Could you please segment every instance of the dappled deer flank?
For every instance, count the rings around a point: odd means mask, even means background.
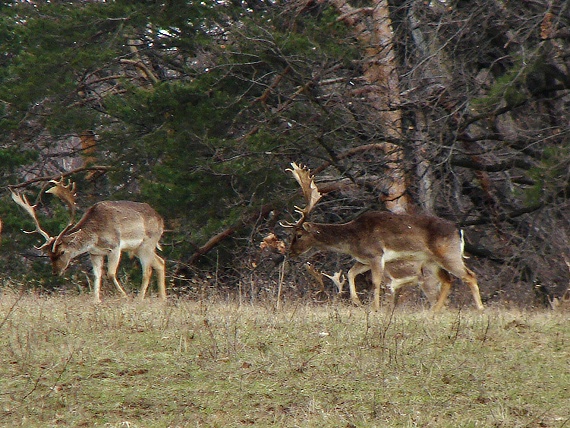
[[[450,274],[459,278],[468,284],[471,290],[477,309],[483,309],[475,274],[464,265],[463,256],[463,237],[452,222],[436,217],[419,215],[396,214],[388,212],[367,212],[354,220],[343,224],[323,224],[306,222],[307,216],[314,207],[315,202],[310,202],[306,195],[320,194],[309,171],[292,163],[294,175],[301,186],[308,203],[305,209],[296,208],[302,215],[301,219],[294,224],[288,223],[282,225],[295,229],[290,248],[291,257],[298,256],[312,249],[331,251],[350,255],[357,261],[347,274],[352,302],[356,304],[360,303],[355,286],[355,276],[371,270],[374,287],[374,308],[378,310],[380,303],[380,290],[386,264],[396,261],[410,261],[416,272],[409,276],[409,271],[404,273],[406,277],[402,278],[394,271],[391,276],[392,281],[396,280],[397,287],[418,277],[422,269],[426,269],[437,277],[442,284],[438,299],[433,306],[434,311],[440,310],[444,305],[451,289],[452,281]],[[296,177],[306,177],[302,181]]]
[[[138,298],[143,299],[150,281],[153,269],[157,271],[159,296],[162,300],[166,299],[165,279],[165,262],[156,253],[163,230],[163,220],[158,213],[147,204],[128,201],[105,201],[97,203],[90,207],[80,220],[74,225],[75,201],[74,196],[75,186],[70,184],[65,185],[60,181],[46,192],[56,195],[67,204],[71,212],[71,221],[57,237],[51,236],[41,228],[35,210],[35,205],[31,205],[25,196],[11,190],[13,200],[31,216],[36,226],[36,231],[42,235],[46,242],[39,248],[46,252],[50,258],[54,274],[62,275],[73,258],[86,253],[90,255],[94,276],[94,300],[100,303],[100,289],[103,270],[104,258],[107,257],[107,274],[123,297],[128,295],[115,277],[122,251],[126,251],[139,259],[143,272],[142,283]]]

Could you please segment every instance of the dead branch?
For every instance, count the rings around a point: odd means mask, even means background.
[[[107,166],[85,166],[70,171],[59,173],[54,175],[38,177],[28,180],[24,182],[13,185],[7,186],[11,189],[16,189],[26,187],[32,184],[40,182],[48,182],[52,180],[57,180],[62,178],[66,178],[75,174],[86,171],[95,171],[106,172],[112,170],[112,168]]]
[[[263,206],[257,211],[255,213],[245,217],[235,224],[229,227],[210,238],[205,244],[198,248],[190,258],[188,262],[189,266],[193,264],[201,257],[206,254],[223,241],[243,228],[256,222],[261,219],[265,218],[274,210],[274,206],[271,203]]]

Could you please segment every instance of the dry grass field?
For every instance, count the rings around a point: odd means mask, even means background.
[[[313,305],[302,302],[286,302],[277,312],[272,303],[244,304],[219,298],[201,302],[178,300],[163,304],[151,298],[141,303],[108,298],[100,305],[91,304],[91,296],[42,296],[6,293],[0,296],[0,427],[269,427],[570,427],[570,315],[562,313],[487,309],[484,314],[452,308],[436,316],[424,310],[397,309],[393,314],[339,304]]]

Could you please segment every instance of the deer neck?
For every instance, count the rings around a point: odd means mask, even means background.
[[[327,250],[345,254],[351,254],[353,251],[351,242],[354,242],[354,231],[350,224],[313,224],[314,231],[312,234],[315,240],[315,247],[321,250]]]
[[[92,252],[97,240],[97,236],[87,230],[83,229],[78,229],[74,228],[64,235],[61,245],[65,245],[67,251],[69,251],[72,255],[72,257],[75,257],[85,253]]]

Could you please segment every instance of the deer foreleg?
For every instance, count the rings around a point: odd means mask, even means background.
[[[360,305],[360,301],[357,294],[356,290],[355,281],[355,277],[360,274],[366,272],[370,270],[370,266],[359,262],[356,262],[352,268],[348,271],[347,275],[349,284],[350,296],[353,304]]]
[[[374,301],[373,306],[374,310],[379,310],[380,306],[380,293],[384,270],[384,259],[385,258],[381,257],[374,260],[373,261],[370,267],[372,274],[372,280],[374,287]]]
[[[94,277],[94,303],[101,303],[100,296],[100,292],[102,275],[103,267],[104,257],[99,255],[90,255]]]
[[[121,256],[120,250],[115,250],[110,252],[107,256],[108,273],[108,277],[112,280],[117,290],[121,293],[124,298],[128,297],[127,293],[117,280],[116,273],[117,272]]]

